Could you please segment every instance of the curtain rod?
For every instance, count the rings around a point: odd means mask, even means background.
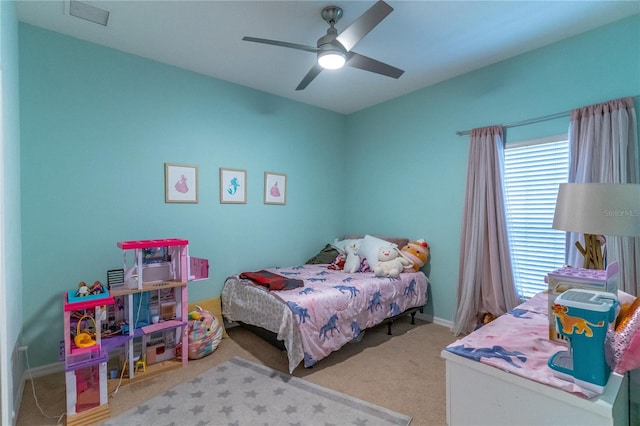
[[[569,116],[571,113],[571,111],[565,111],[565,112],[553,114],[526,120],[511,123],[502,125],[502,127],[508,128],[537,123],[563,117],[564,116]],[[471,130],[466,130],[462,131],[456,131],[456,135],[460,136],[470,134]],[[640,95],[631,97],[635,100],[639,99]]]

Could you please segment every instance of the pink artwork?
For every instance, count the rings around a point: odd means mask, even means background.
[[[197,166],[183,165],[179,164],[165,163],[165,202],[170,203],[198,203],[198,185]]]
[[[188,192],[189,190],[187,183],[187,178],[183,175],[181,175],[181,179],[175,184],[175,190],[179,192],[184,194]]]
[[[264,204],[278,204],[282,205],[286,204],[286,175],[281,173],[265,172],[264,179]]]
[[[276,181],[271,188],[270,191],[271,196],[275,197],[276,198],[280,197],[280,191],[278,187],[278,182]]]

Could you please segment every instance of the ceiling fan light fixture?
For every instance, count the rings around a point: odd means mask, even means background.
[[[345,55],[343,52],[336,50],[326,50],[328,51],[318,52],[318,64],[325,69],[333,70],[341,68],[344,66],[346,60]]]

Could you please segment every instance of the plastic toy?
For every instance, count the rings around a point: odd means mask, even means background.
[[[75,291],[70,291],[63,295],[64,341],[64,349],[62,353],[65,367],[66,402],[67,425],[76,426],[94,424],[110,417],[108,402],[107,381],[107,366],[108,356],[102,345],[102,328],[101,320],[106,306],[114,303],[114,298],[107,293],[100,296],[85,296],[72,301]],[[76,328],[72,324],[72,317],[75,325],[75,318],[78,318]]]
[[[85,348],[93,346],[97,343],[92,334],[88,329],[81,330],[81,324],[83,319],[90,319],[94,325],[94,329],[98,328],[95,321],[91,316],[85,314],[78,320],[76,337],[75,335],[74,340],[75,345],[79,348]]]
[[[78,286],[78,289],[75,294],[75,297],[82,297],[87,296],[91,293],[90,292],[89,288],[85,282],[80,282]]]
[[[105,290],[101,282],[99,281],[95,281],[90,290],[90,294],[93,295],[101,294],[105,293]]]

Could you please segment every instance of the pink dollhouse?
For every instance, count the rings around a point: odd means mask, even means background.
[[[67,411],[67,425],[79,425],[93,423],[110,417],[108,402],[106,372],[108,355],[102,345],[101,332],[101,323],[106,306],[114,303],[113,297],[106,292],[98,296],[86,296],[86,300],[74,301],[73,295],[65,294],[63,304],[65,334],[64,343],[65,374]]]
[[[83,286],[64,295],[64,321],[65,325],[64,354],[66,375],[67,425],[82,425],[95,423],[110,416],[108,405],[108,389],[112,386],[120,385],[126,376],[126,383],[160,374],[170,369],[185,367],[188,362],[187,318],[188,282],[208,278],[208,263],[206,259],[190,258],[188,251],[188,239],[167,239],[126,241],[116,243],[124,253],[123,282],[100,295],[93,295],[86,292]],[[119,354],[116,368],[107,376],[108,364],[113,361],[113,353]],[[121,325],[121,329],[114,333],[111,328],[113,322]],[[132,265],[127,265],[127,254],[133,254]]]

